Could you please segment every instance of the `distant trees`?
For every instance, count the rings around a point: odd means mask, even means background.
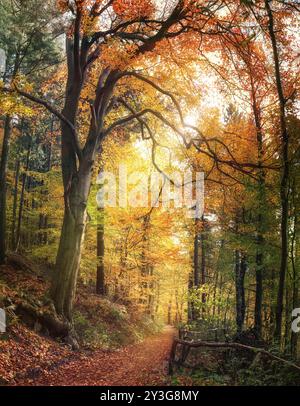
[[[0,39],[0,47],[4,50],[6,58],[3,80],[4,84],[8,84],[12,83],[19,77],[25,77],[30,74],[32,80],[39,81],[45,73],[45,70],[53,65],[57,64],[59,56],[57,45],[54,41],[54,36],[49,27],[49,23],[54,16],[53,3],[50,1],[43,2],[38,0],[31,0],[11,2],[6,0],[1,3],[1,11],[0,24],[1,28]],[[4,108],[0,112],[5,115],[3,119],[4,125],[4,130],[0,169],[0,260],[1,264],[5,261],[7,241],[6,212],[7,190],[7,168],[9,153],[9,148],[12,126],[20,126],[22,115],[26,115],[26,109],[22,107],[22,103],[20,99],[7,97],[3,104]]]

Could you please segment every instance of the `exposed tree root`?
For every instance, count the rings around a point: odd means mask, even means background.
[[[48,335],[54,338],[59,338],[64,340],[68,344],[75,350],[79,349],[79,347],[77,339],[76,334],[71,323],[64,321],[59,318],[55,312],[50,312],[34,306],[26,302],[20,302],[16,305],[15,312],[29,327],[33,328],[38,332],[46,333]]]

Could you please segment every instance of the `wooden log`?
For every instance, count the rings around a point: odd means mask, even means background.
[[[291,367],[300,371],[300,366],[290,361],[286,360],[271,353],[262,348],[254,347],[238,343],[214,342],[204,342],[206,341],[191,342],[175,339],[173,345],[177,343],[175,347],[175,351],[178,344],[190,346],[188,347],[193,348],[198,348],[202,347],[215,348],[224,348],[241,349],[254,352],[255,353],[260,353],[272,359],[285,364]]]

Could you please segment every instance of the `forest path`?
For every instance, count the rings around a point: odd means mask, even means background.
[[[130,386],[153,385],[165,385],[167,378],[167,369],[169,356],[175,331],[171,326],[167,326],[162,332],[156,335],[148,337],[142,342],[137,344],[129,345],[114,351],[107,351],[97,350],[88,354],[80,354],[79,357],[49,371],[45,370],[41,375],[34,379],[27,379],[18,383],[18,385],[73,386],[81,385],[104,386]]]

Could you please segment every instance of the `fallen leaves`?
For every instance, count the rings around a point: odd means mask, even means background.
[[[82,385],[85,386],[128,386],[151,385],[165,385],[167,382],[166,372],[170,349],[172,342],[173,330],[169,328],[163,332],[155,336],[149,337],[142,343],[127,346],[115,351],[91,351],[87,353],[81,353],[59,366],[51,369],[47,368],[35,378],[29,377],[14,382],[20,385],[44,385],[49,386],[53,385],[72,386]]]

